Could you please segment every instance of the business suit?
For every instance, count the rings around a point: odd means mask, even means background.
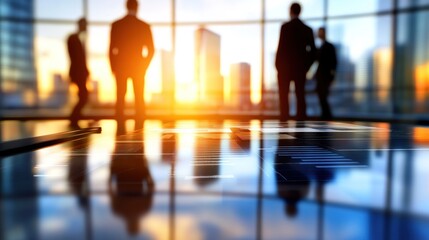
[[[111,29],[109,55],[112,72],[115,74],[117,86],[117,97],[116,112],[118,120],[124,120],[125,97],[127,85],[127,79],[132,77],[135,98],[136,128],[143,128],[144,107],[144,83],[146,71],[154,54],[154,48],[151,30],[148,24],[140,20],[135,16],[130,14],[113,23]]]
[[[319,64],[315,76],[317,82],[316,89],[319,99],[322,111],[321,115],[322,119],[331,119],[332,115],[330,107],[328,102],[329,90],[335,76],[335,72],[337,65],[337,60],[335,48],[331,43],[325,41],[322,45],[318,51],[317,58]]]
[[[89,72],[87,67],[86,54],[84,46],[79,37],[79,33],[74,33],[69,36],[67,40],[67,44],[70,61],[70,67],[69,74],[71,81],[77,85],[78,89],[78,93],[79,99],[77,103],[72,111],[70,118],[72,126],[78,126],[77,122],[81,116],[81,111],[87,102],[88,100],[88,91],[86,87],[86,82],[89,75]]]
[[[290,82],[294,80],[295,86],[295,93],[297,101],[297,119],[304,119],[306,115],[305,88],[306,74],[315,59],[316,51],[312,29],[304,24],[299,18],[295,18],[290,21],[282,25],[280,35],[278,48],[275,63],[278,74],[278,83],[280,103],[281,120],[286,120],[289,116],[289,92]]]

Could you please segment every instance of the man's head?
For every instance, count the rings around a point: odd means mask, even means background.
[[[87,27],[87,23],[85,18],[81,18],[80,20],[79,18],[78,24],[78,28],[79,32],[86,32]]]
[[[299,16],[301,12],[301,5],[298,3],[295,2],[291,4],[290,9],[290,16],[291,18],[295,18],[299,17]]]
[[[127,0],[126,5],[128,11],[131,12],[136,12],[138,7],[138,3],[137,0]]]
[[[327,40],[326,39],[326,31],[325,27],[320,27],[318,30],[318,37],[323,41]]]

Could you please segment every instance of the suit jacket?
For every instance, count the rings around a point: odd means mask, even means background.
[[[112,72],[117,75],[128,77],[144,76],[145,72],[149,65],[154,53],[154,48],[151,30],[148,24],[131,15],[128,15],[123,18],[113,23],[111,29],[109,55]],[[146,54],[142,55],[144,51]]]
[[[70,60],[70,65],[69,76],[73,82],[82,83],[86,82],[87,76],[88,78],[89,72],[87,66],[86,55],[84,47],[76,32],[68,37],[67,42],[68,51]]]
[[[319,63],[315,76],[317,80],[333,80],[335,71],[337,66],[337,60],[335,47],[330,43],[326,41],[325,41],[318,51],[317,58],[317,60]]]
[[[278,48],[275,63],[278,73],[290,79],[300,78],[308,71],[315,59],[316,49],[314,42],[314,38],[312,29],[306,25],[299,19],[296,18],[282,25],[280,35]]]

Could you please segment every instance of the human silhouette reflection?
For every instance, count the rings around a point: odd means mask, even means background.
[[[310,187],[310,179],[307,175],[304,169],[298,165],[292,164],[294,160],[290,157],[286,156],[282,156],[280,148],[278,147],[276,152],[274,170],[275,168],[276,176],[277,192],[279,197],[283,199],[285,203],[285,214],[291,217],[296,216],[298,212],[298,208],[297,206],[300,200],[304,198],[308,195]],[[278,140],[278,146],[287,146],[288,142],[285,140]]]
[[[120,136],[126,134],[126,125],[125,120],[117,120],[116,122],[117,126],[116,131],[116,136]]]
[[[88,187],[87,170],[87,156],[88,158],[87,152],[89,144],[89,138],[84,138],[71,142],[72,151],[79,153],[77,154],[72,154],[69,160],[68,177],[69,184],[71,192],[76,195],[80,207],[84,209],[88,208],[88,198],[85,192],[89,191]]]
[[[335,48],[331,43],[327,41],[326,36],[326,31],[324,27],[320,27],[318,31],[318,36],[322,42],[322,46],[318,49],[317,60],[319,64],[315,74],[315,78],[317,83],[316,87],[316,91],[318,95],[321,108],[321,118],[324,120],[329,120],[332,118],[332,114],[328,99],[330,88],[335,77],[336,70],[337,64],[337,60]]]
[[[146,71],[154,55],[154,47],[150,25],[145,22],[138,19],[137,16],[138,4],[137,0],[127,0],[126,6],[128,11],[127,15],[121,19],[114,22],[111,28],[109,55],[111,69],[116,78],[117,90],[116,116],[119,121],[124,121],[125,98],[127,87],[127,82],[128,78],[132,78],[134,92],[135,104],[135,129],[139,129],[143,128],[143,120],[145,112],[144,96],[145,78]]]
[[[81,112],[88,100],[88,91],[86,85],[89,72],[87,65],[85,46],[84,42],[87,25],[86,20],[83,18],[78,21],[78,31],[72,34],[68,37],[67,42],[68,51],[70,62],[70,66],[69,75],[72,83],[76,84],[78,88],[78,102],[74,107],[70,116],[70,127],[76,129],[74,128],[79,128],[78,121],[82,117]]]
[[[130,235],[137,235],[139,231],[139,222],[141,217],[148,213],[152,206],[154,188],[154,184],[145,155],[144,146],[142,142],[136,142],[132,143],[126,142],[121,142],[121,137],[117,137],[117,140],[111,162],[110,169],[110,173],[108,185],[112,212],[124,220],[127,230]]]
[[[301,11],[301,6],[297,3],[293,3],[290,8],[290,21],[282,25],[280,35],[276,57],[275,64],[278,74],[278,89],[280,101],[280,119],[283,121],[287,120],[289,116],[289,92],[290,82],[294,80],[295,88],[295,92],[297,104],[297,119],[301,120],[306,118],[306,109],[305,90],[306,74],[315,60],[316,50],[313,33],[312,29],[303,23],[299,18]]]
[[[308,151],[296,146],[317,146],[318,142],[314,142],[305,139],[314,139],[318,133],[299,132],[299,129],[294,135],[295,139],[290,139],[288,140],[279,138],[277,144],[277,149],[275,157],[275,165],[274,167],[276,174],[277,193],[285,202],[285,214],[291,217],[298,215],[298,203],[300,201],[308,196],[311,183],[315,184],[315,200],[321,203],[324,201],[324,194],[325,183],[333,179],[333,174],[331,170],[316,167],[318,164],[317,156],[315,156],[315,163],[302,162],[298,156],[309,152]],[[307,126],[305,122],[301,122],[295,127],[304,128]],[[294,127],[287,124],[282,127]],[[326,135],[327,139],[321,139],[329,141],[329,135]]]

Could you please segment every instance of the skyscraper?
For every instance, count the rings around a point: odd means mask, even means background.
[[[198,101],[204,105],[215,106],[219,106],[223,104],[224,92],[223,79],[220,72],[220,36],[217,34],[202,27],[195,31],[195,80],[198,87]]]
[[[29,0],[1,0],[0,5],[1,14],[6,19],[0,22],[0,51],[1,59],[0,66],[1,92],[2,98],[0,104],[1,107],[32,107],[38,105],[38,97],[36,77],[34,62],[34,49],[33,45],[34,29],[31,21],[33,18],[33,1]],[[17,21],[16,19],[29,20],[27,21]],[[8,17],[13,17],[13,19],[8,19]]]
[[[175,97],[175,88],[174,67],[174,58],[172,53],[168,51],[164,50],[161,50],[161,71],[162,91],[163,101],[170,106],[174,105]]]
[[[231,102],[233,106],[238,107],[242,109],[250,109],[251,105],[251,85],[250,78],[251,68],[248,63],[238,63],[231,65],[230,73],[231,93]]]

